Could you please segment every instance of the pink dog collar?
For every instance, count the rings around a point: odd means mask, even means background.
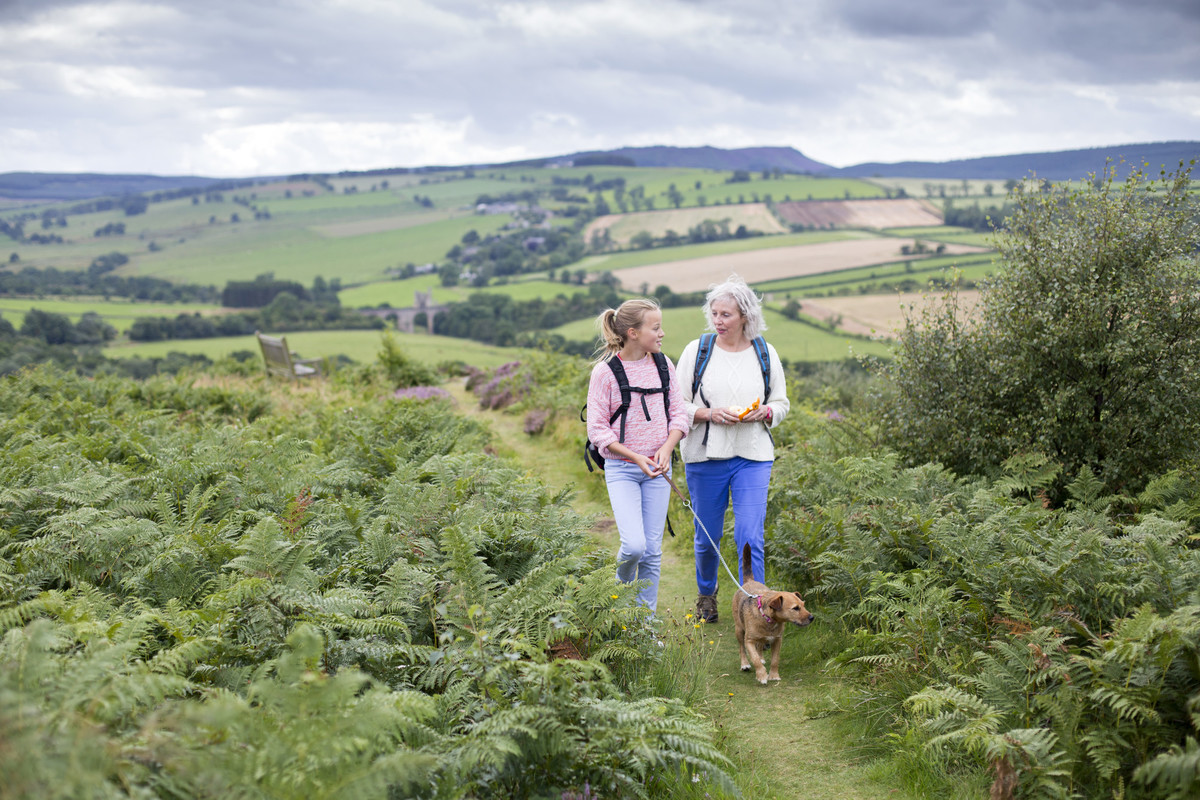
[[[762,596],[760,595],[756,597],[756,604],[760,613],[763,617],[763,618],[769,622],[774,622],[774,620],[767,614],[763,611]]]

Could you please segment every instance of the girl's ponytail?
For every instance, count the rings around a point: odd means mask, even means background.
[[[596,323],[600,333],[600,344],[594,356],[594,363],[606,361],[621,350],[624,346],[628,331],[641,326],[645,314],[649,311],[661,309],[654,299],[638,298],[625,301],[617,310],[607,309],[597,317]]]

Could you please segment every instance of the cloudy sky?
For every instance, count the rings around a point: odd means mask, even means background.
[[[1200,137],[1200,0],[438,0],[0,0],[0,171],[78,171],[245,176],[401,166],[495,162],[630,145],[793,146],[817,160],[840,167],[867,161],[935,160]]]

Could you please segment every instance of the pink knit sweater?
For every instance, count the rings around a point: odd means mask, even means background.
[[[665,443],[670,430],[678,430],[686,436],[689,428],[686,407],[681,394],[674,366],[668,358],[670,409],[670,420],[666,418],[662,394],[645,395],[646,405],[643,410],[641,393],[631,392],[630,406],[626,416],[624,445],[636,453],[650,457]],[[593,368],[589,386],[586,415],[588,439],[595,444],[603,458],[617,458],[608,449],[609,445],[618,442],[620,431],[620,418],[610,425],[609,420],[621,401],[619,385],[610,367],[602,361]],[[652,357],[648,355],[637,362],[622,362],[630,387],[656,388],[661,386],[661,381]],[[650,411],[650,420],[646,420],[646,409]]]

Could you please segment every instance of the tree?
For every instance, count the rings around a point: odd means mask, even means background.
[[[25,315],[20,331],[22,336],[40,339],[51,345],[67,344],[73,341],[73,326],[68,317],[62,315],[31,308]]]
[[[669,200],[676,209],[680,208],[681,205],[684,198],[681,192],[677,189],[676,185],[673,183],[669,185],[668,194]]]
[[[1112,167],[1099,183],[1055,186],[1048,191],[1017,192],[1008,230],[995,238],[1003,263],[969,322],[954,294],[908,319],[886,378],[881,420],[890,440],[912,461],[939,461],[961,473],[993,473],[1012,454],[1040,453],[1062,466],[1060,482],[1068,481],[1086,467],[1112,491],[1138,491],[1149,479],[1195,456],[1200,439],[1200,266],[1195,255],[1200,246],[1196,199],[1188,196],[1190,166],[1152,180],[1136,169],[1121,183]]]

